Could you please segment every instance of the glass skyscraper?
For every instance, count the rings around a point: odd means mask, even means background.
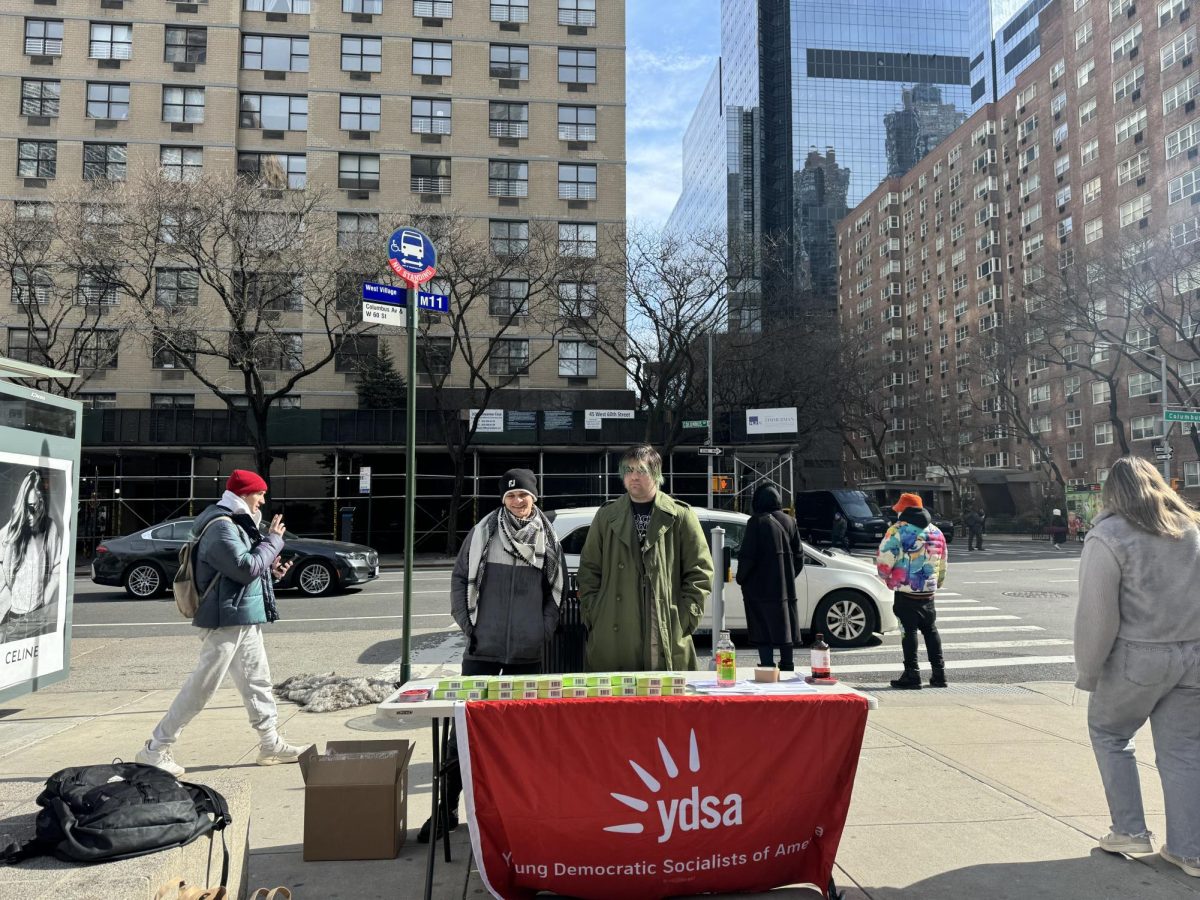
[[[1039,13],[1050,0],[982,0],[982,15],[975,19],[970,70],[972,113],[988,102],[996,102],[1011,90],[1018,74],[1035,61],[1040,55]]]
[[[731,247],[770,247],[763,264],[746,273],[734,293],[733,328],[757,328],[763,316],[832,311],[836,302],[837,255],[834,225],[887,177],[902,175],[960,124],[971,111],[971,60],[981,49],[990,57],[991,25],[986,48],[972,49],[980,39],[979,20],[992,18],[988,0],[722,0],[722,61],[689,128],[684,150],[685,186],[671,224],[681,228],[704,222],[725,221]],[[713,149],[725,145],[723,158]],[[726,191],[712,190],[723,181]]]

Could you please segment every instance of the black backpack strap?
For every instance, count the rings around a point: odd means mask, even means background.
[[[179,782],[188,788],[200,793],[206,802],[207,812],[214,814],[213,830],[221,832],[223,860],[220,883],[220,887],[226,887],[229,873],[229,851],[225,830],[233,822],[226,799],[218,792],[207,785],[189,782]]]
[[[35,838],[22,843],[13,842],[0,851],[0,862],[6,865],[14,865],[29,859],[53,855],[54,844]]]

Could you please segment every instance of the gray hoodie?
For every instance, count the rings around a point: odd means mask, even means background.
[[[1074,634],[1078,689],[1093,691],[1117,638],[1152,643],[1200,641],[1200,530],[1193,526],[1180,540],[1144,533],[1120,516],[1101,512],[1085,540],[1080,569],[1080,598],[1076,615]]]

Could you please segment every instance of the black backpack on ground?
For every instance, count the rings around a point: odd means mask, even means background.
[[[175,777],[156,767],[135,763],[116,762],[112,764],[65,768],[51,776],[36,801],[41,808],[36,818],[36,838],[20,846],[14,843],[0,853],[0,859],[10,864],[34,857],[52,855],[67,862],[92,863],[125,859],[185,845],[213,831],[221,831],[224,856],[220,886],[225,886],[228,874],[228,851],[223,831],[231,821],[227,801],[216,791],[204,785],[178,781]]]

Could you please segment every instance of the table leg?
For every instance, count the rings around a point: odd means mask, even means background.
[[[449,808],[448,792],[443,790],[442,806],[441,815],[443,828],[442,833],[443,837],[444,857],[446,862],[452,862],[449,833],[449,820],[452,813],[457,812]],[[451,719],[446,719],[443,723],[441,757],[443,769],[443,784],[451,766],[450,747],[450,739],[453,732]]]
[[[431,812],[431,831],[427,861],[426,880],[424,896],[425,900],[431,900],[432,896],[433,876],[436,857],[437,831],[440,818],[439,812],[441,804],[440,799],[441,775],[440,748],[440,719],[436,718],[431,719],[432,729],[432,747],[433,759],[432,763]]]

